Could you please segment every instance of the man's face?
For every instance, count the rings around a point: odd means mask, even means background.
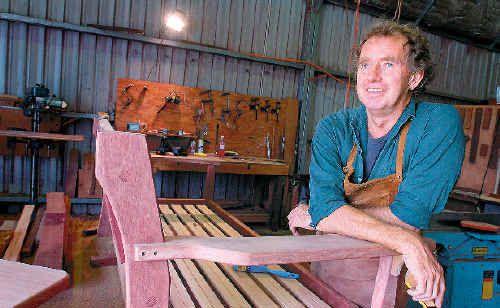
[[[407,62],[407,52],[404,46],[406,42],[406,38],[400,35],[392,36],[376,36],[369,39],[363,44],[360,55],[357,73],[357,93],[360,100],[367,109],[368,112],[385,113],[393,111],[404,107],[408,97],[408,87],[410,75]]]

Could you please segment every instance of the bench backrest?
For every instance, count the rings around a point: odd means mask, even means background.
[[[110,225],[127,306],[131,307],[157,306],[167,307],[169,298],[169,274],[166,262],[134,262],[133,244],[156,243],[163,241],[160,219],[156,200],[151,168],[145,136],[141,134],[114,131],[106,119],[97,119],[94,125],[96,136],[96,176],[103,189],[103,205],[109,216]]]

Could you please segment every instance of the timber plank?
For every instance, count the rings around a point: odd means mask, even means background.
[[[326,303],[322,301],[319,297],[307,288],[300,283],[299,281],[291,279],[285,279],[278,277],[275,278],[290,292],[299,299],[305,306],[310,307],[330,307]],[[216,214],[212,211],[205,205],[199,205],[197,208],[201,213],[227,235],[233,237],[242,237],[236,230],[223,220]],[[270,265],[269,268],[276,270],[285,270],[281,267],[276,265]]]
[[[5,251],[8,246],[16,225],[16,220],[0,220],[0,255],[4,256],[3,255]]]
[[[42,207],[37,209],[36,215],[29,229],[29,231],[24,242],[21,252],[22,256],[31,256],[33,252],[34,247],[37,240],[37,235],[45,210],[46,209]]]
[[[196,261],[204,275],[211,283],[213,287],[218,293],[229,307],[250,307],[250,305],[232,283],[217,266],[215,263],[207,261],[198,260]],[[183,236],[187,236],[192,235],[193,229],[194,221],[180,221],[187,218],[182,215],[178,215],[181,220],[177,219],[172,219],[175,215],[170,208],[166,207],[161,208],[162,213],[168,215],[169,223],[178,235]],[[172,205],[172,208],[178,209],[181,206]],[[197,233],[199,231],[195,229]]]
[[[82,135],[68,135],[51,133],[31,132],[24,131],[8,130],[0,130],[0,136],[13,137],[23,138],[36,139],[48,140],[61,141],[82,141],[86,138]]]
[[[40,265],[56,269],[63,269],[63,260],[64,250],[68,248],[67,243],[65,238],[67,229],[68,217],[69,199],[65,197],[64,193],[60,192],[49,192],[47,195],[47,205],[39,231],[39,239],[40,243],[34,258],[33,264]]]
[[[252,302],[252,306],[265,308],[270,307],[279,307],[260,287],[259,284],[255,282],[250,274],[242,272],[235,272],[231,266],[226,264],[220,264],[220,266],[225,273],[245,296]],[[223,233],[212,224],[208,220],[204,215],[197,211],[194,205],[185,205],[183,209],[177,205],[173,205],[172,207],[176,213],[191,230],[197,236],[213,236],[226,237]],[[195,219],[198,224],[195,223]]]
[[[181,274],[194,297],[194,300],[199,303],[203,303],[208,307],[224,307],[224,306],[217,297],[217,296],[197,269],[192,260],[176,260],[174,261],[168,261],[170,275],[177,273],[173,267],[172,262],[178,267]],[[172,219],[164,216],[165,220],[162,220],[163,236],[168,237],[175,236],[175,235],[168,224]],[[173,278],[171,283],[176,284],[177,279]],[[175,289],[181,289],[180,286],[175,285]],[[183,298],[185,299],[185,294]]]
[[[26,235],[27,230],[30,223],[31,216],[34,209],[34,205],[25,205],[22,212],[21,216],[16,226],[13,236],[7,249],[4,255],[3,259],[11,261],[19,261],[20,257],[20,253],[22,248],[23,242]]]

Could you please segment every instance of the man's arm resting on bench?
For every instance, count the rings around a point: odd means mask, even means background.
[[[437,299],[436,304],[440,305],[444,292],[444,280],[442,268],[434,257],[432,252],[426,244],[421,236],[416,232],[398,225],[395,225],[382,221],[387,219],[389,222],[392,218],[386,213],[377,213],[384,215],[386,219],[380,219],[353,207],[347,205],[339,208],[318,223],[316,230],[328,233],[336,233],[381,244],[402,254],[406,265],[409,270],[414,276],[417,282],[416,289],[411,294],[415,300],[426,300]],[[299,213],[305,209],[296,208],[289,216],[291,230],[297,227],[308,228],[310,221],[305,221],[303,217],[308,216],[307,212]]]

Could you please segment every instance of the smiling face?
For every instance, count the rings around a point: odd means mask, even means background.
[[[408,59],[408,52],[405,46],[407,39],[401,35],[393,35],[391,36],[374,36],[368,39],[362,46],[361,52],[359,57],[357,75],[357,83],[356,87],[358,96],[361,102],[366,108],[368,113],[377,114],[391,114],[403,110],[408,102],[411,95],[408,89],[414,89],[421,80],[420,76],[412,75],[409,68]]]

